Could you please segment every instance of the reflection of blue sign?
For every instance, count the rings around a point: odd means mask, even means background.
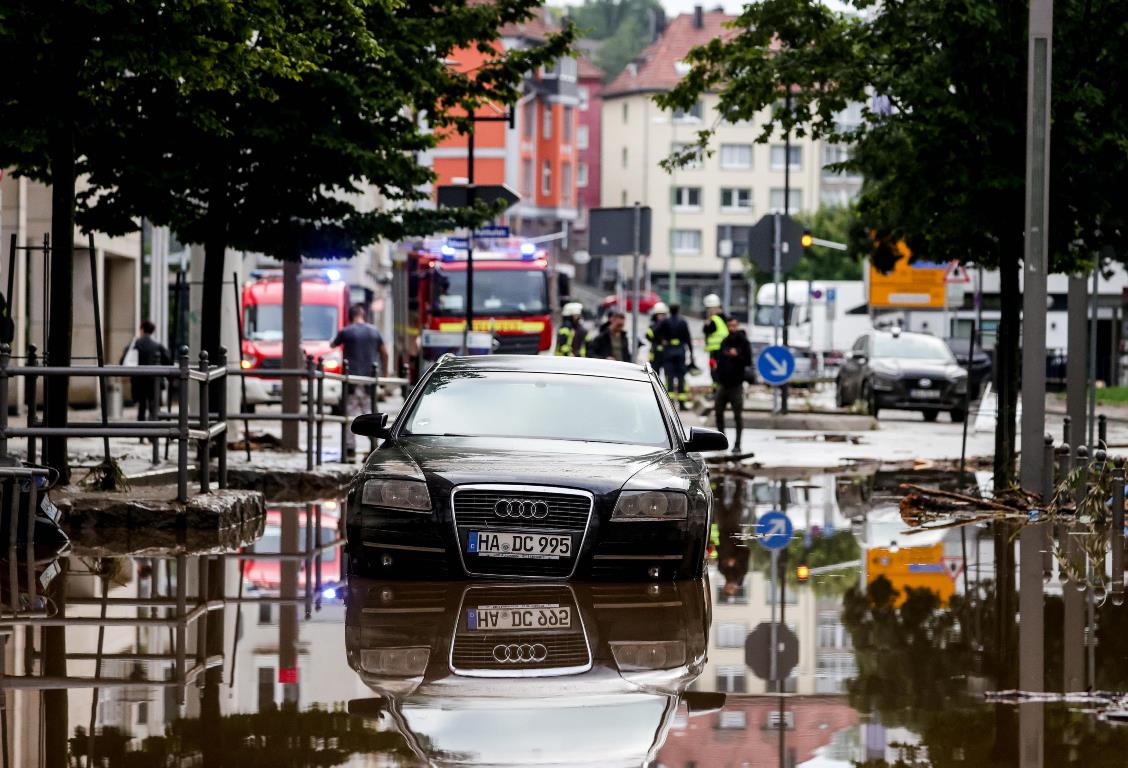
[[[486,226],[479,228],[474,231],[474,237],[482,239],[502,239],[510,237],[510,227],[501,225],[496,225],[492,226]]]
[[[756,361],[756,367],[761,380],[770,385],[780,385],[785,383],[793,376],[795,369],[795,359],[789,348],[781,346],[769,346],[761,351]]]
[[[759,517],[757,524],[757,536],[762,547],[769,550],[776,550],[785,548],[792,537],[793,529],[792,523],[784,513],[779,511],[771,511]]]

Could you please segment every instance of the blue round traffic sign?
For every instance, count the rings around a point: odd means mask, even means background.
[[[768,346],[759,353],[756,362],[757,371],[762,381],[770,385],[781,385],[790,380],[795,371],[795,357],[788,347],[780,346]]]
[[[763,548],[770,550],[776,550],[785,548],[792,537],[793,531],[793,526],[787,515],[780,511],[770,511],[759,517],[756,528],[758,541]]]

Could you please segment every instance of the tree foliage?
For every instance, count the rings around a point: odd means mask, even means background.
[[[996,485],[1007,485],[1013,475],[1020,314],[1019,270],[1024,246],[1024,210],[1028,4],[1022,0],[911,0],[895,3],[853,0],[851,13],[836,12],[816,0],[766,0],[746,6],[729,39],[715,40],[689,54],[692,70],[674,91],[656,98],[663,108],[686,108],[708,90],[719,93],[719,111],[727,120],[754,119],[769,111],[757,140],[768,141],[779,128],[854,145],[854,154],[843,166],[865,177],[857,207],[860,223],[877,236],[907,240],[915,258],[966,261],[1001,270],[1003,316],[1000,322],[997,365],[1001,411],[996,434]],[[1128,105],[1128,6],[1111,0],[1067,0],[1055,3],[1049,239],[1052,268],[1074,270],[1104,247],[1123,254],[1128,243],[1128,225],[1116,185],[1128,167],[1128,127],[1123,118]],[[861,124],[842,124],[841,112],[856,102],[864,105]],[[781,96],[790,89],[790,110]],[[710,129],[698,137],[708,144]]]
[[[661,29],[665,18],[662,4],[657,0],[585,0],[584,4],[569,7],[569,14],[582,35],[593,40],[603,41],[594,61],[606,74],[608,81],[612,79],[651,42],[651,29]]]

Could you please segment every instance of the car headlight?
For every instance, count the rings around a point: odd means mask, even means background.
[[[360,652],[360,665],[363,670],[371,674],[398,677],[412,677],[424,674],[430,657],[430,647],[403,647],[399,648],[365,649]]]
[[[643,642],[611,642],[610,645],[615,662],[621,672],[625,672],[675,668],[686,665],[686,647],[683,641],[645,641]]]
[[[370,479],[365,482],[362,492],[361,501],[363,505],[419,512],[431,512],[431,503],[426,483],[421,481],[397,479]]]
[[[648,491],[623,491],[620,495],[613,512],[612,519],[627,521],[654,521],[686,519],[688,510],[688,498],[685,493],[679,492],[646,490]]]
[[[895,378],[879,375],[874,375],[872,379],[872,386],[875,391],[891,391],[895,388],[896,382]]]

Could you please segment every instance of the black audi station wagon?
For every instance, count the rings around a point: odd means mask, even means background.
[[[444,357],[424,374],[392,426],[383,414],[357,417],[352,428],[355,433],[383,439],[382,445],[370,455],[349,494],[346,525],[350,566],[354,571],[385,576],[572,579],[576,578],[683,579],[702,575],[712,503],[706,465],[697,453],[728,448],[723,433],[694,427],[686,434],[656,374],[647,366],[618,362],[559,357],[494,355],[478,357]]]

